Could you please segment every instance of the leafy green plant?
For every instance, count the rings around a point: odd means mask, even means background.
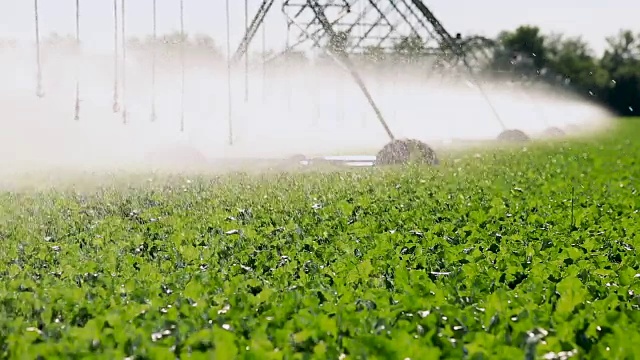
[[[640,125],[629,121],[597,139],[567,140],[444,156],[440,167],[377,168],[317,173],[175,177],[156,177],[149,181],[130,180],[131,186],[111,185],[84,191],[76,189],[0,193],[0,275],[0,350],[4,358],[46,358],[90,356],[100,358],[245,358],[249,359],[468,358],[640,358],[640,296],[638,196]]]

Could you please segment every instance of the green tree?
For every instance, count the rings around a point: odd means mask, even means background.
[[[571,81],[572,84],[580,91],[591,96],[597,96],[603,99],[600,89],[605,89],[609,80],[609,75],[607,71],[601,67],[598,60],[589,46],[581,37],[576,37],[566,38],[561,35],[555,34],[548,38],[545,54],[547,55],[546,63],[547,67],[555,73],[560,74]]]
[[[600,62],[601,67],[609,72],[611,77],[611,84],[608,88],[607,101],[614,109],[624,115],[628,115],[637,116],[640,110],[640,34],[634,35],[630,30],[624,30],[619,32],[616,36],[608,37],[607,42],[608,46]]]
[[[498,42],[501,46],[501,50],[513,57],[518,54],[532,58],[535,66],[539,68],[545,67],[547,60],[547,49],[545,45],[546,39],[538,27],[534,26],[525,25],[518,27],[514,32],[505,31],[498,35]],[[501,54],[503,58],[506,54]]]

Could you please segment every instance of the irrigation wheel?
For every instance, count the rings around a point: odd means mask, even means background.
[[[551,127],[546,129],[545,129],[542,135],[546,138],[560,138],[564,136],[565,132],[561,129],[557,127]]]
[[[293,163],[299,163],[302,161],[307,160],[306,156],[302,154],[297,154],[288,158],[289,161]]]
[[[505,130],[498,135],[497,140],[505,142],[525,142],[529,141],[529,137],[522,131],[517,129],[507,129],[509,130]]]
[[[583,130],[583,129],[579,124],[573,123],[572,124],[568,124],[565,128],[567,133],[572,134],[580,134]]]
[[[394,140],[384,146],[378,153],[375,161],[375,165],[403,165],[412,163],[416,164],[431,165],[437,165],[439,161],[434,150],[425,143],[414,139],[402,139],[400,140]]]

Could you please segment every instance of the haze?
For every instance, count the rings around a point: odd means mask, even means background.
[[[44,61],[44,89],[47,97],[39,100],[35,95],[35,55],[29,39],[33,35],[30,2],[2,1],[0,5],[0,27],[7,36],[23,40],[23,46],[11,51],[4,50],[0,63],[0,74],[5,81],[0,84],[0,104],[3,110],[0,138],[0,164],[3,174],[60,167],[87,170],[100,170],[131,167],[146,161],[151,152],[170,157],[176,147],[195,149],[209,158],[249,157],[283,157],[299,154],[373,153],[389,140],[363,96],[345,72],[338,69],[311,73],[292,68],[286,75],[263,71],[257,66],[250,75],[250,93],[248,103],[244,99],[244,77],[240,69],[234,69],[231,94],[234,147],[228,145],[228,95],[225,68],[189,66],[186,72],[184,105],[185,131],[179,132],[180,108],[180,70],[177,66],[163,69],[157,84],[157,122],[150,123],[151,97],[149,62],[131,58],[127,66],[126,104],[129,111],[129,124],[123,126],[121,115],[111,112],[113,80],[111,22],[111,1],[86,7],[83,22],[84,55],[81,60],[60,54],[49,54]],[[434,143],[458,139],[493,139],[502,129],[476,88],[465,82],[446,85],[436,79],[417,81],[418,74],[396,73],[365,73],[364,77],[396,137],[411,137]],[[580,124],[584,127],[605,125],[611,115],[597,106],[556,93],[529,91],[493,86],[488,92],[507,127],[520,129],[534,134],[549,126]],[[201,1],[191,1],[186,11],[187,31],[213,34],[221,45],[224,30],[222,1],[214,8]],[[43,2],[41,12],[43,34],[51,32],[68,33],[73,30],[73,2]],[[467,23],[468,28],[483,28],[487,34],[527,22],[520,9],[519,16],[507,16],[515,4],[499,3],[503,17],[490,9],[498,0],[484,5],[481,13],[494,15]],[[142,19],[128,25],[132,35],[141,35],[150,27],[149,2],[143,7],[140,2],[129,2],[129,16]],[[459,23],[477,11],[466,11],[459,18],[445,1],[428,2],[446,25]],[[169,10],[169,0],[159,0],[160,32],[176,29],[176,9]],[[81,121],[73,121],[75,78],[81,78]],[[236,44],[242,31],[243,11],[238,2],[233,2],[235,27],[232,36]],[[607,16],[593,1],[582,1],[577,12],[584,15],[585,9]],[[276,19],[268,24],[271,45],[285,37],[273,29],[281,26]],[[550,19],[558,19],[560,8],[547,14]],[[608,30],[604,24],[597,37],[602,39]],[[178,156],[176,163],[181,166],[190,160]],[[531,16],[541,9],[524,12]],[[614,27],[622,27],[623,17]]]

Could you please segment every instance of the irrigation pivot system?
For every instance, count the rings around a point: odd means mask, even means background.
[[[347,72],[362,94],[389,138],[389,142],[376,156],[375,164],[395,164],[416,160],[431,164],[437,163],[435,152],[428,145],[413,139],[398,139],[389,125],[375,98],[371,93],[359,70],[358,59],[372,54],[387,54],[391,57],[398,54],[398,44],[407,43],[423,58],[432,59],[423,72],[437,74],[451,74],[464,77],[473,89],[477,90],[503,132],[497,138],[509,140],[525,140],[529,138],[521,131],[508,128],[484,88],[478,74],[491,60],[495,44],[491,39],[475,36],[463,38],[460,34],[451,35],[422,0],[277,0],[262,0],[256,12],[250,17],[248,2],[244,0],[244,35],[235,48],[230,40],[230,21],[229,0],[225,0],[228,91],[229,95],[228,110],[228,144],[233,145],[231,68],[244,60],[245,88],[245,102],[249,97],[249,47],[262,27],[263,54],[262,65],[271,62],[283,56],[302,49],[321,50],[334,62]],[[127,51],[126,0],[113,0],[113,66],[114,70],[112,111],[121,114],[123,124],[128,122],[127,95]],[[267,57],[264,51],[265,31],[265,19],[270,12],[277,11],[277,4],[286,20],[287,45],[282,52]],[[175,0],[179,6],[181,87],[180,100],[180,132],[185,130],[185,36],[184,0]],[[157,0],[146,0],[151,2],[153,53],[151,60],[151,89],[150,118],[153,122],[157,117],[156,103],[156,86]],[[36,44],[37,96],[43,97],[40,33],[39,0],[34,0],[34,15]],[[81,89],[79,73],[76,73],[76,83],[74,120],[80,120]],[[81,13],[80,0],[75,0],[76,46],[80,46]]]
[[[487,62],[488,54],[482,51],[494,45],[491,40],[480,37],[462,38],[461,34],[451,35],[422,0],[282,0],[282,11],[287,19],[288,40],[293,39],[293,45],[288,42],[284,54],[306,45],[327,51],[331,58],[346,69],[365,97],[391,141],[377,154],[376,164],[389,164],[404,163],[413,159],[433,164],[438,162],[433,149],[420,141],[412,139],[397,139],[390,128],[354,64],[350,59],[350,54],[363,54],[372,49],[384,52],[394,51],[398,43],[411,39],[419,43],[421,52],[434,58],[434,66],[450,72],[464,72],[467,78],[481,94],[503,131],[501,138],[513,139],[512,134],[521,131],[507,129],[491,100],[476,77],[477,70]],[[276,0],[263,0],[234,55],[232,60],[237,61],[246,56],[248,47]]]

